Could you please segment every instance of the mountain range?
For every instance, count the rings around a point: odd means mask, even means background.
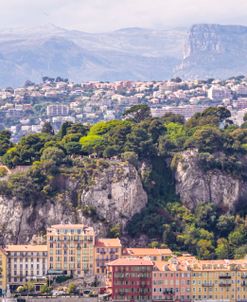
[[[92,80],[108,81],[123,80],[164,80],[178,75],[186,79],[215,77],[224,78],[235,75],[246,73],[247,69],[247,27],[241,26],[231,26],[200,24],[192,26],[189,30],[187,28],[165,29],[161,30],[141,28],[127,28],[105,33],[89,33],[73,30],[68,30],[51,25],[30,29],[20,28],[16,29],[8,29],[0,31],[0,87],[13,86],[22,86],[27,79],[39,82],[42,76],[62,76],[77,82]]]

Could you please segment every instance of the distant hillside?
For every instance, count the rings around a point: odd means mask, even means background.
[[[180,76],[187,78],[208,78],[212,77],[225,78],[230,77],[234,74],[247,74],[247,27],[241,26],[203,25],[194,25],[191,29],[186,43],[185,56],[182,64],[178,67],[177,72]]]
[[[137,80],[160,79],[169,78],[175,65],[181,61],[183,46],[186,34],[186,30],[165,30],[159,31],[147,29],[135,28],[129,28],[107,33],[91,34],[78,31],[71,31],[52,26],[36,28],[31,31],[23,30],[16,32],[9,30],[0,33],[0,87],[10,86],[20,86],[28,79],[35,81],[39,81],[43,75],[67,77],[77,82],[85,80],[99,80],[110,81],[126,79]]]
[[[225,78],[237,74],[246,73],[247,67],[246,59],[247,55],[247,27],[239,26],[204,25],[194,25],[189,32],[185,29],[176,29],[158,30],[139,28],[128,28],[106,33],[99,33],[95,34],[72,30],[67,30],[53,26],[47,26],[31,29],[6,30],[0,32],[0,87],[11,86],[21,86],[28,79],[39,82],[43,75],[67,77],[77,82],[88,80],[101,80],[105,81],[124,80],[164,80],[179,75],[186,79],[191,78],[201,78],[216,77]]]

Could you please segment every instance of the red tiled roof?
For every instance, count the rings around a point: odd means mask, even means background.
[[[112,239],[106,238],[100,238],[96,240],[95,246],[98,247],[121,247],[121,242],[119,238],[110,238]]]
[[[118,259],[108,263],[107,265],[110,266],[152,266],[154,265],[152,261],[148,260],[141,259],[137,258],[120,258]]]

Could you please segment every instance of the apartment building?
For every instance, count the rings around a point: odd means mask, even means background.
[[[15,290],[19,286],[29,281],[31,281],[36,285],[36,289],[39,290],[40,286],[46,283],[47,265],[47,245],[9,245],[4,248],[7,258],[7,282],[10,286],[11,289]]]
[[[118,238],[114,239],[105,239],[99,238],[101,239],[96,240],[94,251],[94,271],[95,275],[106,275],[107,269],[107,263],[122,257],[122,247],[121,242]]]
[[[7,255],[4,249],[0,248],[0,296],[6,291],[7,287]]]
[[[202,112],[210,106],[194,105],[186,105],[184,106],[168,106],[153,108],[151,108],[151,113],[153,117],[161,117],[168,113],[179,114],[183,116],[187,119],[193,116],[195,113]]]
[[[153,273],[153,291],[152,295],[153,297],[153,301],[161,302],[172,301],[176,301],[187,302],[191,301],[191,282],[190,263],[196,259],[193,257],[172,257],[169,261],[155,262]]]
[[[112,301],[114,302],[127,301],[132,302],[139,301],[152,302],[152,278],[153,262],[149,260],[130,258],[121,258],[107,264],[107,283],[109,287],[112,291]]]
[[[58,116],[67,116],[69,113],[69,107],[67,105],[55,104],[53,105],[48,105],[47,108],[47,116],[51,117]]]
[[[214,261],[199,261],[195,263],[191,266],[191,296],[193,301],[208,301],[215,302],[219,301],[228,302],[242,302],[247,301],[247,260],[216,260]]]
[[[54,225],[47,229],[47,235],[48,259],[48,269],[50,274],[56,271],[69,275],[75,276],[82,277],[86,275],[93,275],[94,271],[94,257],[95,235],[93,227],[88,227],[84,225],[76,224],[78,225]]]
[[[125,248],[124,250],[123,248],[122,257],[125,258],[148,258],[149,260],[156,261],[162,261],[166,260],[173,255],[172,251],[170,249],[166,249],[148,248]]]
[[[224,86],[220,86],[214,85],[216,86],[212,86],[208,91],[208,98],[215,101],[222,101],[224,99],[232,99],[232,94],[231,90]]]

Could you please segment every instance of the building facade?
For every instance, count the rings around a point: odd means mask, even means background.
[[[106,275],[107,269],[107,263],[122,257],[122,247],[121,242],[118,238],[114,239],[103,239],[99,238],[101,239],[96,240],[94,251],[94,274],[99,276],[100,275]]]
[[[0,296],[6,291],[7,287],[7,255],[4,249],[0,248]]]
[[[47,235],[48,259],[48,268],[49,272],[56,271],[61,271],[68,275],[83,277],[86,275],[93,275],[94,271],[94,257],[95,235],[93,228],[77,224],[79,225],[54,225],[47,229]]]
[[[11,289],[15,289],[19,286],[29,281],[31,281],[36,285],[36,289],[39,290],[40,286],[46,283],[47,265],[47,245],[8,245],[5,249],[7,256],[7,283],[10,285]]]
[[[247,301],[247,260],[217,260],[213,261],[199,261],[191,266],[191,296],[194,301],[210,301],[214,302],[218,301],[229,302],[242,302]]]
[[[176,301],[187,302],[191,301],[191,278],[190,267],[189,262],[196,260],[192,256],[191,258],[183,257],[178,258],[173,256],[169,261],[163,262],[155,262],[153,273],[153,301],[158,301],[162,302],[171,301]]]
[[[143,301],[147,302],[152,301],[152,278],[153,262],[149,260],[129,258],[121,258],[107,264],[107,283],[112,292],[112,301],[116,302],[125,301],[133,302],[138,301]]]

